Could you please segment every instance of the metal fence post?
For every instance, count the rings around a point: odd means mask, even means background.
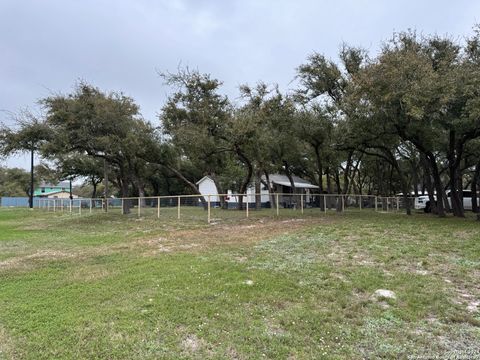
[[[249,215],[249,204],[248,191],[246,194],[246,216],[248,219]]]
[[[359,195],[359,201],[360,199],[359,206],[359,210],[362,210],[362,195]]]
[[[377,196],[375,196],[375,210],[376,212],[378,207],[377,200]]]
[[[177,208],[178,206],[177,213],[177,218],[180,220],[181,217],[180,208],[181,199],[179,195],[177,198],[178,198],[178,204]]]
[[[54,199],[53,206],[53,211],[56,212],[56,199]]]
[[[343,195],[341,196],[342,204],[342,212],[346,211],[345,210],[345,199]]]
[[[142,216],[141,215],[141,198],[139,197],[137,201],[138,209],[138,217]]]
[[[326,200],[326,196],[324,193],[323,197],[324,211],[325,215],[327,212]]]
[[[399,210],[399,199],[397,196],[396,200],[397,208],[397,213]]]
[[[160,200],[161,200],[159,196],[157,199],[157,218],[160,218]]]
[[[304,211],[304,201],[303,197],[304,195],[302,192],[301,197],[301,212],[303,215]]]
[[[211,221],[211,200],[210,195],[208,195],[207,204],[208,209],[207,210],[207,220],[209,224]]]
[[[274,194],[276,195],[276,213],[278,217],[279,215],[279,198],[278,193]]]
[[[81,216],[81,212],[82,202],[83,201],[79,200],[79,213]]]

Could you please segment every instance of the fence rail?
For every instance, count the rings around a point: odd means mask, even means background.
[[[394,211],[399,211],[404,209],[403,199],[396,197],[385,197],[369,195],[315,194],[263,193],[261,194],[235,194],[187,195],[143,197],[109,198],[46,199],[38,199],[36,207],[47,211],[82,214],[89,214],[101,212],[111,212],[130,216],[178,219],[188,219],[205,220],[209,223],[232,218],[247,218],[253,216],[295,216],[319,214],[334,210],[338,212],[343,212],[351,210]]]

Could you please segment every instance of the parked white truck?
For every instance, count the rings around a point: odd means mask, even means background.
[[[419,210],[423,209],[426,213],[430,211],[430,201],[428,195],[422,195],[415,198],[414,208]],[[472,192],[469,190],[463,190],[462,194],[463,198],[463,205],[465,210],[472,210]],[[452,206],[451,195],[450,189],[446,194],[450,207]],[[435,200],[437,195],[434,195]]]

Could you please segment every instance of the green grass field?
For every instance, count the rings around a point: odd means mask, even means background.
[[[411,356],[480,357],[480,225],[472,219],[439,219],[422,213],[409,217],[403,214],[350,211],[343,214],[312,212],[303,217],[293,212],[285,212],[278,218],[252,213],[249,219],[215,210],[213,225],[206,224],[205,212],[198,208],[177,222],[174,213],[159,220],[152,216],[138,218],[114,213],[74,214],[9,209],[0,211],[0,359],[71,359],[75,358],[122,359],[316,359],[407,358]],[[378,288],[394,291],[396,299],[373,297]]]

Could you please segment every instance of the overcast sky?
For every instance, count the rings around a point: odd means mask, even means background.
[[[413,29],[425,34],[447,34],[455,38],[462,38],[471,34],[473,25],[480,21],[480,1],[449,0],[381,1],[272,0],[268,1],[254,0],[156,0],[0,0],[0,122],[11,123],[8,112],[15,112],[24,107],[35,108],[36,100],[54,93],[71,91],[76,81],[82,79],[104,90],[122,91],[135,99],[146,119],[157,122],[157,114],[169,93],[158,76],[157,71],[175,71],[180,63],[224,81],[223,92],[234,100],[238,95],[238,85],[245,83],[253,84],[260,80],[270,83],[278,83],[284,92],[293,86],[291,82],[295,75],[295,68],[304,62],[308,55],[315,51],[336,59],[341,42],[366,48],[373,56],[378,50],[381,42],[390,38],[394,31]],[[19,156],[8,160],[4,165],[28,167],[27,157]]]

